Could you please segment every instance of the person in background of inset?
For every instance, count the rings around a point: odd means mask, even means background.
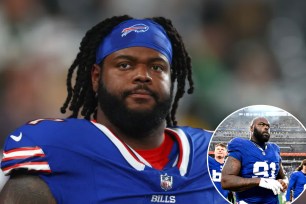
[[[270,123],[265,117],[257,117],[252,120],[250,128],[250,139],[239,138],[237,137],[231,140],[228,144],[228,151],[229,155],[222,170],[222,178],[221,180],[222,188],[236,192],[237,203],[242,204],[246,203],[251,204],[255,203],[268,204],[279,204],[278,196],[281,192],[285,192],[287,188],[288,180],[283,169],[280,154],[280,148],[274,143],[268,142],[270,138]]]
[[[221,172],[223,168],[224,162],[225,164],[225,159],[227,155],[227,150],[226,145],[222,143],[219,143],[215,145],[214,150],[214,158],[213,158],[210,156],[208,156],[209,168],[211,178],[219,192],[226,198],[228,198],[229,192],[228,190],[224,190],[221,185]]]
[[[301,163],[296,169],[296,171],[292,173],[290,177],[289,182],[288,188],[286,194],[286,204],[290,204],[294,199],[298,198],[301,193],[306,189],[306,159],[304,159]]]

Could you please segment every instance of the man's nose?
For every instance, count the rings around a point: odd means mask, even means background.
[[[150,83],[152,82],[152,78],[150,74],[150,70],[149,69],[146,65],[140,64],[139,66],[138,64],[135,70],[135,74],[133,78],[133,81],[136,83]]]

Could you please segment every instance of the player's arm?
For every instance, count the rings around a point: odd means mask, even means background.
[[[47,204],[57,204],[47,185],[44,181],[37,176],[33,175],[25,174],[13,174],[7,182],[0,193],[0,203],[11,204],[38,204],[42,203]]]
[[[222,171],[221,178],[221,184],[223,189],[234,191],[243,191],[259,185],[260,181],[260,178],[245,178],[238,176],[240,172],[241,168],[241,162],[237,159],[233,157],[229,156],[226,161]]]

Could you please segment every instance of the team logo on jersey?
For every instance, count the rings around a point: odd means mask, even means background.
[[[171,189],[173,184],[173,178],[172,176],[168,176],[167,173],[163,175],[160,175],[160,181],[161,181],[160,185],[162,189],[166,191]]]
[[[149,30],[149,26],[148,26],[144,24],[136,24],[127,28],[124,28],[121,33],[123,34],[121,36],[123,37],[130,33],[130,32],[134,32],[138,33],[145,32],[148,30]]]

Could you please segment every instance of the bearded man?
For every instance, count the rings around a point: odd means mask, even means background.
[[[228,151],[229,155],[222,170],[222,177],[221,182],[222,188],[236,192],[236,199],[237,203],[242,204],[248,203],[249,204],[257,203],[266,204],[279,204],[278,196],[281,192],[285,192],[287,188],[288,180],[283,169],[281,159],[279,146],[274,143],[269,142],[270,136],[270,123],[265,117],[257,117],[252,120],[250,127],[250,139],[236,138],[232,139],[228,144]]]

